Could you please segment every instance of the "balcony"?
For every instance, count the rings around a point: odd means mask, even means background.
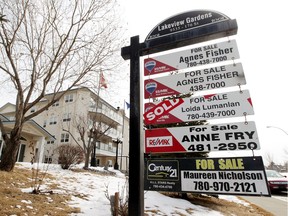
[[[99,107],[98,106],[97,110],[95,105],[91,105],[89,108],[89,112],[92,113],[96,113],[96,116],[100,118],[100,117],[105,121],[109,122],[114,121],[118,123],[118,124],[122,124],[123,118],[123,117],[119,111],[119,113],[114,111],[110,109],[111,110],[105,109],[103,109]]]
[[[96,152],[97,155],[110,156],[115,156],[116,154],[116,148],[115,146],[111,146],[111,143],[110,145],[108,144],[100,143],[100,147],[99,144],[97,145]],[[121,155],[121,149],[119,144],[118,155]]]

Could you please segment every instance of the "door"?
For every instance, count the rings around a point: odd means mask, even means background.
[[[26,145],[25,144],[21,144],[20,147],[19,151],[18,162],[23,162],[24,160],[25,155],[25,151]]]

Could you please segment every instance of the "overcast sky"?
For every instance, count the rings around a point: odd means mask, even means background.
[[[288,116],[287,112],[288,108],[286,95],[287,91],[288,73],[286,66],[288,45],[287,40],[288,36],[287,25],[286,7],[283,0],[273,2],[265,0],[263,1],[249,1],[249,2],[225,0],[203,0],[199,1],[187,0],[174,1],[160,0],[147,0],[143,1],[127,0],[119,0],[123,10],[123,19],[125,19],[128,25],[128,29],[127,46],[131,36],[140,35],[140,42],[143,42],[148,34],[157,24],[174,15],[193,10],[202,9],[217,11],[226,15],[232,19],[236,19],[238,26],[238,32],[235,38],[237,42],[241,62],[243,66],[247,83],[245,88],[249,89],[253,104],[255,115],[248,117],[248,120],[255,121],[260,142],[261,150],[253,152],[256,155],[262,155],[265,161],[267,153],[271,155],[276,163],[282,163],[288,156],[284,151],[288,151],[288,135],[279,129],[275,128],[267,128],[268,125],[278,127],[288,133]],[[227,156],[239,154],[239,152],[228,152]],[[245,152],[245,155],[252,155],[252,152]]]

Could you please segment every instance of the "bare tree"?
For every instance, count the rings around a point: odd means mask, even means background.
[[[271,153],[266,153],[265,157],[268,163],[267,168],[270,169],[274,169],[275,164],[273,156]]]
[[[118,124],[111,120],[110,122],[105,122],[105,125],[103,122],[101,115],[97,115],[97,111],[93,114],[95,115],[80,116],[76,116],[72,127],[76,128],[76,130],[80,138],[81,142],[78,142],[77,140],[70,131],[71,130],[63,128],[63,130],[69,133],[77,144],[81,147],[84,153],[84,169],[88,169],[89,165],[89,160],[94,147],[95,148],[96,148],[96,144],[102,140],[103,140],[105,136],[108,141],[112,141],[111,138],[107,138],[110,136],[106,136],[104,135],[108,135],[109,130],[112,128],[116,129]]]
[[[0,2],[1,17],[0,22],[0,69],[2,82],[9,83],[15,91],[16,97],[16,110],[14,126],[10,132],[6,131],[2,121],[0,119],[0,127],[5,144],[6,144],[0,164],[0,170],[11,171],[15,166],[17,152],[19,148],[22,129],[25,122],[44,111],[63,96],[70,89],[80,86],[89,86],[91,80],[95,80],[101,70],[112,70],[115,65],[116,53],[119,49],[121,43],[118,39],[119,35],[117,14],[114,9],[116,4],[115,0],[73,0],[69,1],[55,0],[12,0]],[[48,92],[52,96],[46,105],[33,113],[27,111],[44,98]]]

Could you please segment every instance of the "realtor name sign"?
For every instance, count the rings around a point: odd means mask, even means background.
[[[232,123],[212,125],[191,126],[183,127],[177,127],[153,129],[149,129],[145,130],[145,149],[146,153],[191,152],[199,152],[222,151],[251,150],[261,149],[260,148],[256,127],[254,122],[235,122],[237,123]]]
[[[170,53],[165,55],[153,57],[154,58],[148,58],[144,60],[144,76],[150,75],[157,74],[181,69],[185,69],[193,67],[207,65],[209,64],[222,62],[230,60],[238,59],[239,55],[237,47],[236,40],[229,40],[231,41],[226,41],[195,48],[191,48],[187,50],[176,52]]]
[[[185,98],[179,98],[171,100],[165,100],[159,103],[147,103],[144,105],[145,109],[144,117],[144,121],[146,125],[155,124],[162,124],[182,122],[186,122],[204,120],[238,117],[248,115],[253,115],[254,112],[250,95],[248,90],[244,90],[242,91],[236,91],[216,94],[212,94],[195,97]]]
[[[161,77],[148,79],[144,81],[145,91],[144,95],[145,99],[150,98],[161,97],[171,95],[176,95],[182,93],[210,90],[246,84],[243,68],[241,63],[225,65],[191,71],[189,71],[182,73],[169,76],[165,76]]]

